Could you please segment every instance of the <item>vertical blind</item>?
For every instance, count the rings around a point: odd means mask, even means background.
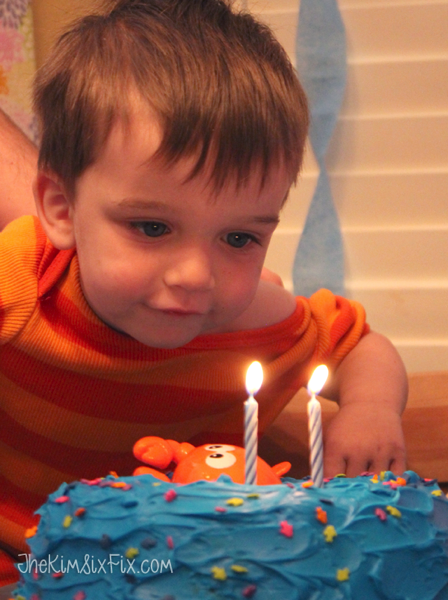
[[[348,70],[346,92],[336,128],[328,148],[327,163],[333,197],[340,220],[344,243],[345,287],[347,295],[364,303],[372,328],[387,335],[396,345],[409,372],[448,369],[448,0],[338,0],[346,30]],[[266,265],[280,274],[288,288],[292,289],[292,270],[297,246],[317,179],[318,167],[309,147],[300,183],[292,192],[268,254]],[[299,4],[294,0],[248,0],[248,8],[273,27],[294,63]]]

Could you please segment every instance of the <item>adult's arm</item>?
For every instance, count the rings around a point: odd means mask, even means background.
[[[23,215],[36,213],[32,189],[32,182],[36,172],[37,154],[37,149],[25,135],[9,118],[4,112],[0,110],[0,230],[4,228],[9,222]]]

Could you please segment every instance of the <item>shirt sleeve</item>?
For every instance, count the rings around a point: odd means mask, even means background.
[[[14,338],[21,330],[29,319],[34,309],[37,299],[37,283],[36,274],[39,261],[38,252],[39,239],[33,217],[23,217],[9,224],[0,234],[0,344],[4,344]]]
[[[357,344],[360,340],[370,329],[366,321],[366,315],[363,306],[357,302],[334,294],[326,289],[321,289],[309,298],[309,303],[313,320],[317,327],[317,341],[314,354],[316,359],[325,362],[330,367],[336,367]]]

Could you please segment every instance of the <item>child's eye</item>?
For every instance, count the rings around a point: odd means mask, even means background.
[[[144,234],[149,237],[160,237],[168,231],[168,227],[164,224],[160,222],[150,221],[143,222],[135,223],[133,226]]]
[[[227,243],[231,246],[235,248],[242,248],[248,245],[249,243],[254,242],[258,243],[258,240],[252,235],[241,232],[234,232],[227,234],[226,239]]]

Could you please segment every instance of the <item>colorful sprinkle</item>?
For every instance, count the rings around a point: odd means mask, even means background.
[[[337,533],[335,528],[333,525],[329,525],[323,530],[323,534],[327,543],[332,543],[335,537],[337,537]]]
[[[371,480],[372,483],[378,483],[379,481],[378,476],[376,473]]]
[[[252,584],[248,586],[242,591],[242,593],[243,597],[247,598],[251,598],[255,593],[257,589],[256,585]]]
[[[25,534],[25,538],[29,538],[34,536],[36,534],[37,530],[37,526],[35,526],[28,529],[26,529]]]
[[[442,496],[442,491],[440,490],[435,490],[431,492],[432,495],[437,497]]]
[[[110,471],[110,475],[114,477],[114,478],[118,478],[118,474],[114,471]]]
[[[177,497],[177,492],[173,489],[169,489],[164,495],[166,502],[170,502],[174,501]]]
[[[79,591],[73,595],[73,600],[84,600],[88,597],[87,596],[84,591]]]
[[[261,496],[257,493],[252,493],[247,495],[247,498],[251,500],[255,499],[259,499],[260,497]]]
[[[406,486],[407,482],[404,478],[398,477],[400,478],[394,479],[396,480],[383,481],[383,485],[386,485],[391,487],[391,489],[395,490],[399,487]]]
[[[172,536],[167,536],[166,540],[167,546],[169,549],[173,549],[174,547],[174,542]]]
[[[52,574],[52,577],[56,579],[60,579],[63,578],[64,574],[63,572],[56,572]]]
[[[81,483],[88,484],[86,485],[92,486],[97,485],[101,482],[103,478],[95,478],[97,479],[89,480],[85,479],[81,479]]]
[[[232,571],[233,571],[237,573],[247,573],[248,571],[249,570],[245,567],[240,565],[232,565],[231,567]]]
[[[119,481],[112,483],[108,482],[111,488],[118,488],[124,490],[122,491],[127,491],[131,489],[132,489],[132,485],[124,482],[123,481]]]
[[[301,484],[303,488],[311,488],[314,484],[315,483],[311,480],[306,480],[308,481],[305,481]]]
[[[244,500],[241,498],[231,498],[226,501],[226,504],[237,507],[238,506],[240,506],[244,504]]]
[[[227,575],[225,569],[221,567],[215,566],[214,565],[211,569],[214,579],[224,581],[227,579]]]
[[[395,507],[388,505],[386,508],[387,512],[392,516],[396,517],[397,518],[401,518],[402,515],[400,511]]]
[[[70,515],[66,515],[63,521],[63,527],[66,528],[70,527],[71,524],[73,519]]]
[[[293,525],[288,523],[287,521],[283,521],[281,522],[280,523],[280,534],[284,535],[285,537],[289,537],[289,538],[293,537]]]
[[[104,479],[103,480],[98,483],[100,484],[98,484],[100,488],[111,487],[113,487],[113,483],[111,481]]]
[[[59,504],[67,502],[69,500],[69,496],[64,495],[59,497],[54,500],[55,503],[59,503]]]
[[[320,507],[316,507],[316,516],[317,520],[323,524],[327,524],[328,521],[327,512],[325,511]]]
[[[106,549],[110,548],[112,544],[112,540],[111,539],[107,534],[103,534],[99,542],[102,549]]]
[[[135,557],[139,555],[139,551],[138,549],[134,547],[129,547],[125,552],[125,557],[132,560],[132,559],[137,558]]]
[[[345,569],[339,569],[338,568],[336,577],[338,581],[343,582],[341,581],[346,581],[349,579],[350,575],[350,570],[347,568],[343,568]]]
[[[346,474],[342,473],[340,474],[335,475],[335,478],[346,478]]]
[[[386,512],[382,509],[378,507],[378,508],[375,509],[374,513],[381,521],[385,521],[387,520],[387,516]]]
[[[86,511],[87,510],[83,507],[79,507],[79,508],[75,510],[74,515],[77,517],[83,517],[85,515]]]
[[[437,480],[435,479],[431,479],[425,478],[423,482],[424,487],[425,486],[429,486],[437,483]]]
[[[214,510],[216,511],[214,512],[225,513],[227,512],[227,509],[225,507],[217,506],[216,506]]]

